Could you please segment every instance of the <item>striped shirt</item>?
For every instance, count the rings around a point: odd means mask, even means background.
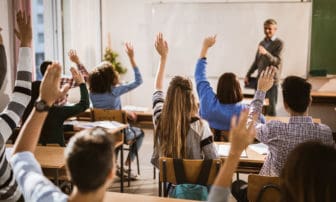
[[[13,130],[19,122],[24,111],[30,100],[31,89],[32,67],[32,52],[31,48],[23,47],[25,48],[20,48],[19,53],[18,70],[15,85],[12,96],[10,102],[4,111],[0,115],[0,202],[6,201],[17,201],[21,197],[21,193],[13,175],[13,172],[6,158],[5,153],[5,145]]]
[[[277,121],[271,121],[265,124],[257,123],[256,127],[257,131],[256,138],[261,142],[267,145],[269,149],[269,153],[260,172],[261,175],[274,176],[279,176],[287,158],[287,156],[298,144],[309,141],[319,141],[325,144],[333,146],[334,142],[331,129],[327,126],[323,124],[313,123],[312,117],[306,116],[291,116],[288,123]],[[265,96],[265,93],[261,91],[257,91],[253,100],[250,107],[250,114],[248,122],[251,122],[252,114],[256,113],[260,114],[262,110],[262,107]]]
[[[214,159],[218,158],[218,154],[213,141],[212,133],[207,122],[204,120],[197,119],[197,121],[192,121],[190,124],[190,128],[187,135],[187,141],[186,145],[187,149],[187,159]],[[160,118],[163,107],[164,101],[164,96],[162,91],[155,91],[153,95],[153,118],[154,128],[156,129]],[[152,162],[155,166],[158,163],[159,153],[156,147],[152,158]]]

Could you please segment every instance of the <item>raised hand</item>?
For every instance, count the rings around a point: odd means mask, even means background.
[[[21,47],[31,47],[32,37],[32,31],[31,20],[30,15],[27,16],[25,12],[21,11],[18,11],[16,15],[17,28],[14,29],[14,32],[16,36],[21,42]]]
[[[50,65],[49,65],[42,81],[40,89],[40,99],[45,101],[46,102],[48,106],[53,106],[52,105],[58,98],[63,97],[65,96],[70,87],[69,85],[65,85],[61,90],[60,88],[61,68],[60,63],[56,63],[54,62]]]
[[[203,42],[203,47],[205,48],[209,48],[213,46],[216,42],[216,36],[218,35],[213,35],[215,36],[210,36],[205,38]]]
[[[73,78],[77,84],[81,84],[86,82],[85,81],[82,75],[76,68],[72,67],[71,66],[70,71],[71,73]]]
[[[158,33],[156,39],[155,43],[155,47],[158,53],[161,57],[166,57],[168,53],[168,44],[166,40],[164,40],[163,35],[162,33]]]
[[[256,134],[256,131],[253,123],[248,125],[250,126],[246,127],[247,123],[248,115],[249,110],[245,110],[240,113],[240,115],[239,120],[237,124],[237,118],[234,116],[231,121],[230,137],[231,147],[230,152],[231,152],[240,156],[241,152],[250,144],[252,143],[254,139]],[[255,116],[253,121],[255,121],[257,117],[256,118]]]
[[[200,58],[205,58],[207,54],[208,49],[213,46],[216,42],[216,36],[218,35],[214,35],[212,36],[206,37],[203,42],[203,44],[200,55]]]
[[[69,59],[73,62],[78,65],[79,63],[80,65],[80,60],[76,52],[76,50],[70,49],[68,53]]]
[[[257,89],[261,91],[266,92],[272,87],[274,82],[274,78],[276,71],[277,71],[275,67],[271,66],[269,67],[268,67],[264,70],[261,73],[259,77],[258,82]]]
[[[134,49],[132,43],[128,42],[126,42],[125,45],[125,51],[127,54],[129,58],[134,58]]]

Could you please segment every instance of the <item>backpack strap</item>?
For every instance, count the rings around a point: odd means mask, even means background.
[[[207,183],[209,177],[213,159],[204,159],[203,161],[201,170],[198,177],[197,184],[204,185],[205,185],[206,187]]]
[[[186,177],[182,159],[175,159],[174,157],[173,161],[175,176],[177,184],[182,184],[186,182]]]
[[[278,185],[274,184],[270,183],[272,184],[267,184],[263,186],[261,190],[259,192],[257,196],[256,202],[260,202],[264,193],[265,193],[267,189],[273,189],[279,191],[277,192],[281,192],[281,191]]]

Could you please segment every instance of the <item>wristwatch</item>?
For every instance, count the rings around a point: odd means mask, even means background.
[[[45,112],[49,110],[50,108],[44,100],[38,100],[36,101],[34,106],[35,106],[36,111],[41,112]]]

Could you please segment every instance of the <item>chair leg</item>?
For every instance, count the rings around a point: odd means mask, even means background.
[[[155,181],[156,177],[156,169],[154,165],[153,167],[153,178]]]
[[[131,165],[132,163],[130,159],[130,152],[129,150],[128,157],[129,166],[128,173],[128,187],[130,187],[131,175]]]
[[[136,141],[134,146],[135,146],[136,157],[137,163],[137,170],[139,176],[140,174],[140,167],[139,160],[138,149],[136,143]]]

